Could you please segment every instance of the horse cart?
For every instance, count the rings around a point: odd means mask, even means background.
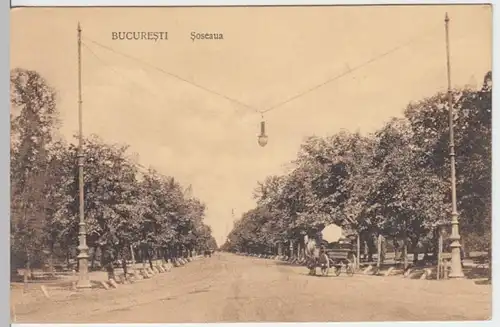
[[[338,277],[342,272],[349,276],[353,276],[355,271],[354,262],[354,255],[352,250],[348,249],[344,249],[326,248],[324,252],[320,251],[319,252],[318,256],[313,257],[309,258],[307,265],[310,271],[310,275],[316,275],[317,268],[320,268],[322,276],[327,276],[330,270],[333,270],[333,274]]]

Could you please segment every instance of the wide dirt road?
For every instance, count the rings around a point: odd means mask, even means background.
[[[476,285],[470,280],[429,281],[404,279],[400,276],[380,277],[357,275],[350,277],[343,275],[336,277],[310,277],[304,267],[294,267],[270,260],[245,257],[222,253],[207,259],[202,259],[147,280],[107,291],[95,291],[77,295],[70,300],[56,302],[52,301],[21,306],[17,310],[17,322],[116,323],[247,322],[311,322],[431,320],[484,320],[491,318],[491,285]]]

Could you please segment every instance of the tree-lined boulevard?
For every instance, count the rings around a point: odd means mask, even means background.
[[[131,261],[132,248],[136,257],[142,260],[163,259],[168,260],[191,255],[194,250],[200,251],[217,247],[210,228],[203,222],[205,206],[200,200],[192,196],[190,187],[184,188],[172,177],[164,176],[153,170],[142,169],[135,157],[128,153],[126,145],[106,143],[95,135],[84,139],[83,154],[85,169],[84,182],[86,241],[91,251],[90,264],[92,269],[96,265],[110,269],[112,275],[113,263]],[[77,253],[79,226],[79,190],[78,185],[77,146],[65,140],[53,137],[58,121],[55,99],[55,92],[37,72],[23,69],[14,69],[11,74],[11,102],[14,108],[11,119],[11,277],[15,279],[19,268],[27,269],[47,267],[50,271],[54,271],[54,263],[74,261]],[[69,269],[78,269],[70,265]]]
[[[484,285],[476,285],[471,280],[450,280],[445,283],[428,280],[411,280],[395,277],[388,278],[362,275],[316,278],[308,276],[304,267],[291,266],[274,260],[240,256],[226,253],[217,253],[212,257],[194,261],[184,267],[175,269],[168,273],[111,291],[100,290],[75,294],[70,298],[48,301],[40,301],[30,305],[19,305],[17,309],[17,323],[35,322],[70,323],[168,323],[241,322],[315,322],[400,321],[484,320],[491,318],[491,289]]]
[[[394,118],[371,136],[345,131],[327,137],[311,137],[301,146],[298,156],[288,174],[269,177],[258,185],[255,194],[257,206],[243,215],[242,219],[236,222],[223,248],[230,251],[240,251],[260,254],[275,253],[279,245],[283,254],[300,256],[304,248],[304,235],[313,235],[331,223],[341,226],[347,235],[359,235],[362,249],[366,248],[370,256],[376,252],[378,235],[384,236],[385,244],[398,253],[436,253],[440,227],[449,225],[451,213],[448,143],[449,139],[447,117],[449,108],[446,93],[439,93],[434,96],[409,104],[402,118]],[[462,237],[461,242],[466,251],[489,251],[491,243],[491,74],[487,72],[480,90],[466,89],[454,90],[453,99],[458,178],[458,204]]]
[[[182,185],[177,177],[139,164],[141,153],[132,153],[130,146],[83,133],[81,64],[82,30],[78,22],[78,135],[73,139],[61,137],[58,92],[39,71],[20,67],[11,69],[11,191],[11,314],[14,322],[117,323],[247,322],[484,320],[491,318],[492,139],[492,73],[485,70],[480,86],[451,87],[448,40],[449,15],[445,15],[448,89],[406,104],[400,117],[391,117],[373,133],[333,129],[327,136],[315,136],[314,130],[298,147],[297,155],[282,174],[271,174],[254,185],[255,206],[236,219],[223,244],[218,244],[206,219],[208,206],[195,195],[197,185]],[[327,244],[328,250],[346,247],[345,258],[354,256],[352,269],[336,275],[334,266],[322,276],[309,276],[304,265],[312,261],[311,239],[320,237],[325,227],[333,225],[342,228],[342,238]],[[274,133],[266,124],[264,114],[306,93],[297,95],[257,113],[263,116],[256,144],[264,148]],[[173,78],[236,105],[245,106],[239,101],[173,74]],[[234,214],[233,203],[227,201],[228,212]]]
[[[92,270],[107,269],[112,278],[114,264],[130,268],[130,260],[143,261],[138,270],[145,270],[159,259],[160,265],[196,254],[197,261],[152,278],[139,279],[132,273],[120,272],[128,278],[116,289],[105,290],[99,285],[90,293],[73,293],[71,283],[61,284],[53,289],[47,284],[52,299],[41,296],[35,280],[27,276],[24,291],[13,288],[15,317],[17,322],[198,322],[239,321],[316,321],[489,319],[491,303],[491,286],[477,285],[471,280],[440,282],[390,276],[369,276],[357,271],[354,277],[311,278],[304,267],[287,266],[281,261],[238,256],[222,252],[210,258],[200,258],[202,250],[217,247],[208,227],[203,222],[204,205],[171,177],[165,177],[151,170],[145,172],[126,152],[126,146],[108,144],[95,137],[88,137],[84,144],[86,163],[86,218]],[[403,119],[393,119],[376,134],[369,136],[344,132],[325,138],[311,138],[303,144],[294,169],[287,175],[270,177],[258,186],[256,194],[258,206],[237,221],[222,250],[276,255],[280,243],[283,254],[299,257],[301,236],[329,223],[335,223],[351,232],[358,233],[372,255],[375,236],[380,235],[394,240],[392,250],[408,249],[414,253],[435,251],[435,230],[449,218],[449,189],[446,170],[446,125],[440,121],[447,109],[442,94],[408,105]],[[74,258],[77,238],[76,147],[50,135],[58,122],[52,92],[41,76],[34,71],[12,70],[12,102],[20,107],[20,113],[12,119],[12,268],[14,279],[19,267],[34,271],[44,267],[57,276],[53,265]],[[454,104],[457,108],[459,181],[462,233],[468,250],[483,251],[490,247],[491,213],[491,153],[491,76],[488,72],[481,90],[456,90]],[[293,252],[287,252],[291,240]]]

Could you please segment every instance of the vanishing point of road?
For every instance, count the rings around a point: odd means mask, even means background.
[[[34,303],[17,309],[17,323],[189,323],[222,322],[337,322],[370,321],[483,320],[491,318],[491,285],[476,285],[472,280],[448,280],[444,281],[404,279],[400,276],[381,277],[361,275],[350,277],[345,275],[322,277],[308,276],[306,268],[287,265],[273,260],[239,256],[226,253],[216,253],[213,257],[194,261],[185,266],[130,285],[124,285],[112,290],[98,290],[74,294],[71,298],[59,301],[53,300]]]

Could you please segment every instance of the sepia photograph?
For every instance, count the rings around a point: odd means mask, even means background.
[[[369,5],[153,7],[12,7],[10,13],[10,317],[11,323],[176,323],[478,321],[492,320],[492,6],[487,4]]]

